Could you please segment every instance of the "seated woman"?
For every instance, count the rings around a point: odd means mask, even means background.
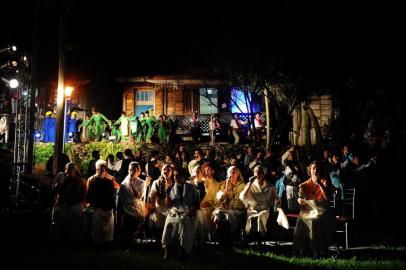
[[[239,198],[247,208],[247,214],[246,233],[249,234],[254,232],[263,236],[267,233],[267,225],[269,217],[273,215],[275,204],[280,206],[280,201],[274,186],[264,179],[265,172],[261,165],[257,165],[254,169],[254,175],[246,185],[244,189],[240,194]]]
[[[144,220],[144,203],[142,199],[142,196],[145,184],[143,180],[139,178],[141,172],[141,168],[138,162],[131,162],[129,165],[129,171],[128,175],[121,184],[118,193],[118,209],[117,213],[118,221],[118,235],[121,241],[126,244],[131,244],[135,233],[138,232]]]
[[[216,194],[219,189],[219,184],[213,177],[213,170],[211,166],[207,164],[203,167],[200,165],[196,166],[193,171],[197,170],[196,171],[196,178],[197,186],[201,185],[199,179],[204,180],[201,182],[204,186],[204,193],[199,191],[200,203],[200,208],[197,212],[196,217],[196,232],[198,239],[204,241],[211,240],[211,234],[212,222],[211,215],[214,208],[216,198]]]
[[[331,198],[334,188],[328,180],[322,178],[323,173],[322,171],[323,167],[320,162],[313,161],[308,168],[308,173],[312,178],[299,185],[299,195],[298,202],[301,207],[300,215],[297,221],[294,233],[294,249],[299,252],[300,255],[310,255],[317,256],[321,255],[327,251],[335,232],[335,219],[330,206]]]
[[[219,243],[222,245],[227,244],[231,244],[231,235],[237,232],[241,225],[245,212],[245,208],[239,197],[240,194],[244,188],[244,181],[240,170],[235,166],[230,166],[227,172],[228,179],[222,182],[219,189],[220,191],[216,193],[217,207],[212,214],[215,224],[216,234],[219,238]]]
[[[195,233],[194,220],[196,211],[199,207],[199,199],[197,191],[194,185],[186,182],[186,177],[187,171],[184,168],[174,172],[174,184],[165,183],[165,192],[166,196],[165,201],[166,205],[170,210],[168,215],[166,218],[162,238],[162,245],[165,252],[164,259],[167,259],[170,251],[170,248],[174,246],[179,246],[179,251],[178,256],[181,257],[190,254],[193,246]]]
[[[165,191],[165,187],[172,185],[173,181],[173,175],[174,167],[168,164],[165,164],[162,169],[161,176],[156,180],[152,184],[151,189],[149,193],[149,203],[146,204],[147,211],[149,216],[148,219],[148,224],[151,229],[155,231],[163,229],[168,212],[169,209],[165,203],[166,194]]]

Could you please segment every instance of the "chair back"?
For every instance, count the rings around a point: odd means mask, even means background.
[[[352,188],[344,188],[344,198],[336,198],[336,207],[340,207],[339,211],[340,211],[339,215],[343,217],[355,219],[355,197],[356,191],[354,187],[350,187]]]

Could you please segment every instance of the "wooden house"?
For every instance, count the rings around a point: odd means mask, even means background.
[[[117,81],[123,84],[123,88],[122,107],[127,115],[137,115],[148,110],[156,116],[164,114],[179,121],[179,127],[177,131],[180,134],[188,134],[190,119],[192,112],[196,112],[199,116],[202,126],[202,132],[207,134],[209,118],[213,114],[219,114],[219,121],[228,126],[232,116],[230,112],[240,112],[231,101],[232,97],[238,94],[238,90],[234,89],[219,79],[201,79],[190,76],[138,76],[140,77],[118,78]],[[315,96],[310,99],[310,104],[321,126],[326,123],[332,112],[332,105],[331,96]],[[301,113],[300,108],[292,114],[292,123],[293,131],[298,130],[299,123],[298,118]],[[264,99],[260,97],[253,97],[254,103],[257,111],[264,111]],[[244,101],[238,106],[240,109],[246,106]],[[294,143],[294,137],[299,134],[291,135],[291,142]],[[303,144],[302,135],[298,144]]]

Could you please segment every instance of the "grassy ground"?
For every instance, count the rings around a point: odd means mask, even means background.
[[[59,270],[66,269],[72,270],[83,269],[89,270],[94,269],[157,269],[161,270],[166,269],[229,269],[233,270],[244,269],[376,269],[406,269],[406,250],[405,243],[398,242],[397,246],[393,245],[379,246],[375,244],[383,242],[376,239],[370,239],[366,241],[351,242],[351,250],[341,252],[338,259],[324,259],[300,258],[292,256],[292,246],[283,242],[278,246],[264,246],[260,248],[253,246],[237,246],[229,253],[221,255],[216,251],[217,246],[209,245],[201,245],[195,249],[193,255],[184,261],[173,260],[162,262],[163,251],[157,243],[148,243],[136,244],[133,249],[127,250],[114,246],[99,247],[95,246],[85,246],[63,249],[50,246],[45,243],[47,238],[47,224],[49,224],[49,216],[31,213],[0,214],[0,247],[2,251],[0,255],[4,265],[9,265],[17,269],[55,269]],[[368,239],[361,234],[361,239]],[[383,237],[384,240],[390,237]]]
[[[363,250],[364,255],[358,258],[356,253],[348,254],[351,258],[339,259],[319,259],[291,257],[290,252],[282,247],[271,247],[259,248],[238,247],[227,253],[220,255],[216,252],[214,246],[202,246],[195,249],[195,254],[184,260],[171,259],[167,261],[162,261],[162,251],[158,245],[152,244],[139,244],[130,250],[114,247],[85,247],[64,249],[47,247],[16,247],[1,254],[17,268],[28,267],[32,269],[134,269],[200,269],[204,270],[215,269],[257,269],[265,267],[269,269],[393,269],[406,269],[406,260],[402,257],[406,254],[404,249],[386,248],[379,251],[386,259],[381,256],[367,256],[371,251]]]

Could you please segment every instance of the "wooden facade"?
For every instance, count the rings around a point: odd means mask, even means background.
[[[125,111],[127,115],[133,115],[138,105],[137,100],[137,91],[153,91],[153,102],[151,102],[153,109],[154,115],[165,114],[169,116],[176,115],[190,115],[194,111],[200,114],[200,97],[199,90],[200,88],[211,87],[218,89],[219,91],[219,96],[228,96],[229,92],[225,95],[220,89],[224,89],[219,81],[216,80],[206,81],[198,79],[182,78],[175,79],[170,76],[160,77],[154,76],[156,77],[136,77],[125,79],[117,79],[124,84],[123,101],[123,111]],[[227,102],[220,97],[218,107],[220,113],[222,110],[220,104]]]
[[[178,129],[178,133],[185,134],[189,132],[189,128],[190,116],[194,110],[200,115],[203,133],[208,130],[208,122],[211,116],[201,112],[200,103],[201,96],[199,92],[200,88],[213,89],[217,89],[217,113],[222,115],[219,120],[227,124],[231,119],[230,111],[231,95],[231,89],[223,84],[218,80],[205,80],[188,77],[160,76],[154,76],[152,77],[137,77],[116,79],[124,85],[123,100],[123,109],[127,115],[133,115],[137,110],[137,106],[146,105],[137,103],[137,92],[141,92],[145,91],[153,93],[153,99],[148,103],[155,116],[165,114],[180,121],[181,125]],[[333,114],[332,96],[311,96],[309,104],[313,110],[322,128]],[[302,111],[300,109],[293,111],[292,122],[293,131],[290,136],[291,143],[298,139],[299,145],[303,144],[303,136],[300,136],[302,132],[299,127],[300,123],[300,119]],[[314,130],[311,134],[312,142],[314,138]],[[259,96],[259,102],[263,102]]]

